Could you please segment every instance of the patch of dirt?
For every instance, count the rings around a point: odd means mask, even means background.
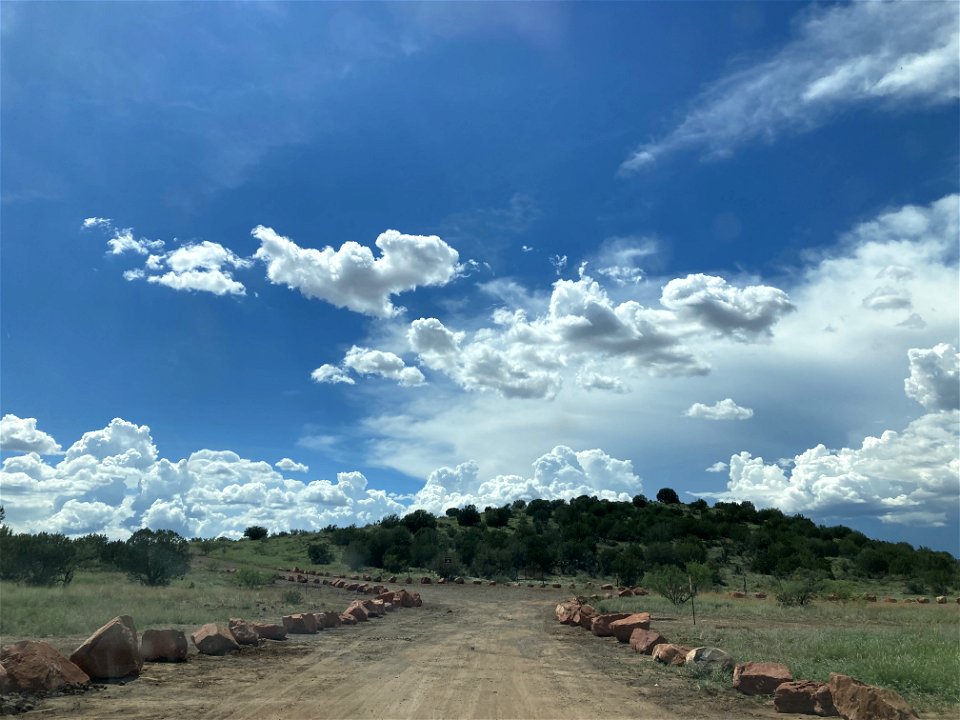
[[[432,585],[412,587],[424,597],[422,608],[400,609],[368,622],[266,644],[230,657],[211,657],[192,653],[185,664],[147,663],[139,679],[108,685],[98,693],[47,699],[21,717],[159,720],[169,718],[259,720],[290,720],[330,718],[499,718],[562,719],[627,718],[657,720],[683,719],[802,717],[776,714],[770,703],[738,695],[730,689],[703,688],[680,671],[658,665],[611,638],[597,638],[582,629],[561,625],[553,619],[553,608],[565,591],[497,586]],[[355,594],[330,590],[342,596],[344,607]]]

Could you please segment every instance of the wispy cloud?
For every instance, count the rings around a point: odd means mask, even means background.
[[[800,132],[820,126],[837,113],[857,104],[872,103],[882,108],[895,108],[906,104],[935,104],[955,102],[958,96],[960,39],[959,5],[951,2],[858,2],[822,10],[811,10],[801,24],[796,38],[768,60],[723,77],[695,99],[688,113],[678,126],[661,139],[640,145],[621,166],[621,172],[634,172],[657,161],[662,156],[680,149],[700,149],[709,157],[723,157],[751,140],[771,141],[784,132]]]

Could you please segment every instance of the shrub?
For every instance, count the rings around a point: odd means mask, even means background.
[[[298,590],[285,590],[281,596],[282,602],[287,605],[299,605],[303,600],[303,596]]]
[[[260,540],[266,538],[268,534],[268,528],[261,526],[249,526],[244,531],[243,535],[251,540]]]
[[[271,579],[269,574],[263,573],[247,568],[241,568],[237,573],[235,579],[239,586],[252,589],[268,584]]]
[[[147,585],[168,585],[173,578],[183,577],[190,567],[190,554],[188,541],[172,530],[157,530],[141,529],[136,532],[126,541],[120,564],[130,577]]]
[[[308,546],[307,550],[310,561],[315,564],[322,565],[333,562],[333,554],[327,543],[313,543]]]
[[[820,581],[811,573],[797,573],[791,579],[778,581],[778,586],[775,592],[775,597],[779,605],[783,607],[790,607],[805,606],[811,602],[821,585]]]

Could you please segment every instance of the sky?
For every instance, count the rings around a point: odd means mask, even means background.
[[[188,537],[237,536],[254,523],[274,531],[373,522],[386,514],[589,494],[618,500],[673,487],[683,500],[742,501],[960,555],[960,386],[958,380],[960,201],[960,9],[956,3],[57,3],[4,2],[0,8],[0,459],[0,500],[14,529],[123,537],[141,527],[173,529]]]

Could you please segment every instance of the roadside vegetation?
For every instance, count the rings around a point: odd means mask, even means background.
[[[772,598],[763,601],[751,598],[735,599],[713,593],[698,596],[696,626],[667,599],[655,595],[604,600],[597,604],[600,612],[651,612],[653,626],[672,642],[693,646],[720,646],[740,661],[778,661],[790,667],[796,678],[827,682],[832,671],[847,674],[868,683],[896,690],[920,710],[953,717],[960,706],[960,607],[955,603],[941,605],[865,603],[862,599],[843,601],[819,601],[803,606],[781,606]],[[712,678],[695,668],[682,668],[699,682],[729,685],[729,678]]]

